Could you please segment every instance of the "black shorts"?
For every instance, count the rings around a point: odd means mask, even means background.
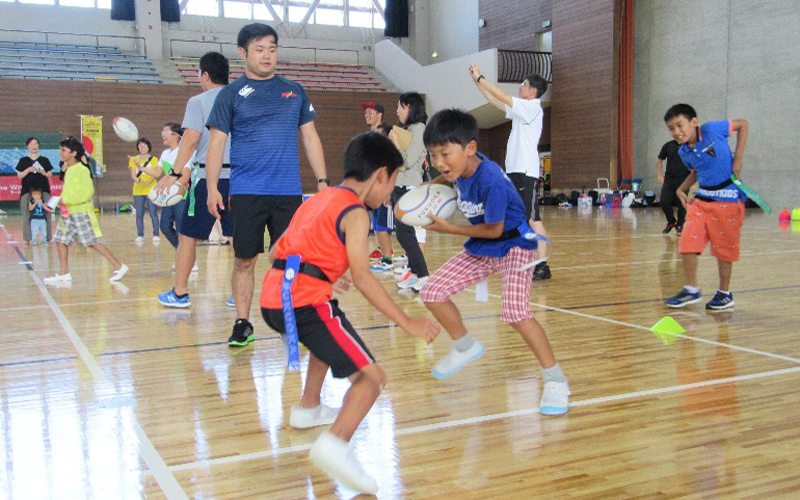
[[[338,306],[338,300],[331,300],[330,302],[296,308],[295,313],[299,342],[306,346],[317,358],[330,366],[333,376],[337,378],[347,378],[375,361],[372,355]],[[282,336],[286,334],[282,309],[262,309],[262,314],[268,326],[279,332]]]
[[[207,205],[208,194],[206,180],[201,178],[191,189],[189,200],[182,215],[180,234],[199,240],[207,240],[217,219],[209,213]],[[230,180],[221,178],[218,182],[218,190],[222,196],[225,209],[220,212],[221,218],[222,234],[227,237],[232,235],[231,212],[229,208],[229,190]],[[192,196],[194,196],[194,215],[190,217],[189,212]]]
[[[508,176],[514,184],[524,203],[527,217],[536,221],[541,221],[539,210],[538,193],[538,178],[528,176],[522,173],[509,173]]]
[[[230,196],[230,204],[233,220],[233,243],[235,258],[250,259],[265,251],[264,234],[266,228],[269,233],[271,247],[286,230],[294,214],[302,203],[302,196],[256,195],[242,195]]]

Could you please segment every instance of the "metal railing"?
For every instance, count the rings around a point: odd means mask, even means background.
[[[133,41],[131,51],[141,52],[145,56],[147,56],[147,50],[144,37],[139,36],[94,34],[84,33],[64,32],[10,29],[0,29],[0,33],[21,33],[27,35],[33,35],[33,39],[5,40],[4,41],[23,43],[35,43],[43,38],[45,47],[49,48],[50,46],[67,45],[101,48],[107,46],[101,45],[101,39]],[[94,39],[94,44],[85,44],[83,45],[75,44],[72,40],[68,41],[57,42],[58,38],[69,39],[77,39],[81,40],[84,38]]]
[[[300,47],[281,45],[279,51],[281,59],[296,62],[331,63],[360,64],[359,51],[352,49],[317,48],[305,47]],[[205,40],[169,39],[170,57],[197,55],[199,51],[190,49],[177,52],[175,44],[189,44],[212,45],[219,49],[219,53],[231,58],[239,58],[237,43]],[[318,59],[319,52],[335,54],[333,57],[325,57],[323,61]]]
[[[537,74],[546,79],[548,83],[552,83],[552,52],[546,52],[520,51],[514,50],[498,50],[498,81],[504,83],[520,83],[532,74]]]

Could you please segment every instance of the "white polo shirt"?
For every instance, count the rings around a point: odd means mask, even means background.
[[[506,173],[522,173],[530,177],[538,178],[540,171],[538,148],[538,143],[542,132],[543,112],[540,99],[526,100],[516,97],[512,97],[512,106],[505,105],[506,118],[512,120],[512,129],[509,137],[505,162]]]

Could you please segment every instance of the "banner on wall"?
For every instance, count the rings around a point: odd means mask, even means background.
[[[102,116],[97,116],[81,115],[81,127],[82,141],[87,153],[93,157],[99,166],[104,164],[102,129]]]

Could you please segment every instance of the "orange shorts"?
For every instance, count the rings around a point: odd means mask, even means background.
[[[712,202],[696,199],[688,205],[686,219],[679,245],[680,254],[690,253],[701,254],[710,241],[711,247],[711,255],[722,261],[729,262],[738,262],[740,254],[740,245],[741,229],[744,218],[744,204],[740,202]]]

